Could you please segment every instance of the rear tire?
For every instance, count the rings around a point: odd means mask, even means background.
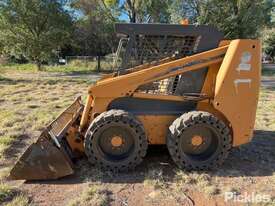
[[[125,171],[132,169],[136,166],[141,163],[146,154],[148,145],[147,140],[143,126],[133,115],[125,111],[121,110],[111,110],[104,112],[95,118],[87,131],[85,138],[84,144],[85,152],[87,156],[89,161],[93,164],[97,165],[104,169],[116,171]]]
[[[220,120],[211,114],[207,112],[197,111],[193,111],[188,113],[184,114],[175,120],[169,128],[167,139],[167,145],[169,152],[171,156],[174,161],[180,168],[188,170],[202,170],[213,169],[217,167],[222,164],[227,157],[229,153],[232,146],[232,138],[230,133],[230,129]]]

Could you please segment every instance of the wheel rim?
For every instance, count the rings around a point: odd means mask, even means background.
[[[181,148],[181,152],[189,158],[196,161],[203,161],[207,160],[213,156],[217,152],[219,143],[219,137],[218,133],[216,129],[206,124],[197,124],[183,131],[181,135],[181,139],[180,144]]]
[[[117,126],[109,126],[108,128],[104,128],[98,139],[97,144],[98,148],[100,152],[104,158],[110,161],[120,161],[125,159],[131,155],[134,149],[135,145],[134,139],[130,130],[125,127]]]

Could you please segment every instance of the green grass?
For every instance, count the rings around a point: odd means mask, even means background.
[[[275,70],[273,69],[269,69],[263,68],[262,71],[262,75],[265,76],[275,76]]]
[[[52,72],[71,73],[88,73],[95,72],[97,71],[96,64],[97,63],[95,63],[87,65],[83,64],[70,64],[66,65],[50,66],[45,65],[42,67],[42,71],[45,72]],[[3,72],[11,71],[30,72],[37,72],[38,70],[35,64],[7,64],[5,65],[0,65],[0,73]],[[102,62],[101,65],[101,71],[111,71],[112,69],[111,64]],[[0,76],[0,80],[1,82],[1,78]]]
[[[10,145],[13,140],[14,139],[9,136],[2,136],[0,140],[0,145],[5,145],[3,146],[7,145]]]
[[[0,76],[0,82],[4,82],[3,81],[7,82],[12,81],[11,79],[4,77],[1,75]],[[0,70],[1,72],[1,68]]]
[[[95,70],[90,68],[84,67],[73,66],[67,65],[69,66],[44,66],[42,67],[42,71],[49,72],[63,72],[67,73],[80,72],[90,72]],[[37,68],[36,65],[32,64],[7,64],[9,65],[4,65],[0,66],[0,71],[6,72],[7,71],[14,71],[33,72],[37,72]]]

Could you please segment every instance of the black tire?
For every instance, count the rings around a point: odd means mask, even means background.
[[[144,129],[142,123],[135,118],[134,115],[122,110],[110,110],[102,113],[94,119],[87,131],[85,138],[84,144],[85,152],[88,158],[89,162],[107,170],[118,171],[126,171],[132,169],[136,166],[141,163],[146,154],[147,150],[148,144]],[[112,140],[117,137],[121,139],[119,145],[114,146]]]
[[[223,122],[211,114],[207,112],[197,111],[193,111],[184,114],[175,120],[169,128],[167,139],[167,146],[170,154],[173,160],[180,168],[188,170],[203,170],[214,169],[221,165],[227,157],[232,147],[232,138],[230,130]],[[200,140],[195,140],[193,144],[193,138]]]

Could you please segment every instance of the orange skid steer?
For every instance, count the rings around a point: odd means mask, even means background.
[[[239,39],[228,41],[223,40],[223,35],[213,27],[205,26],[151,24],[116,24],[116,31],[123,35],[118,47],[113,73],[105,75],[94,85],[89,88],[86,103],[82,105],[80,97],[42,132],[36,143],[32,144],[19,159],[10,173],[10,178],[31,180],[54,179],[70,175],[74,172],[72,159],[86,155],[88,160],[92,164],[107,170],[122,171],[132,169],[142,161],[146,154],[148,145],[166,145],[173,160],[178,167],[188,170],[205,170],[215,168],[222,164],[229,154],[230,149],[249,142],[252,138],[259,92],[261,67],[261,46],[259,40]]]

